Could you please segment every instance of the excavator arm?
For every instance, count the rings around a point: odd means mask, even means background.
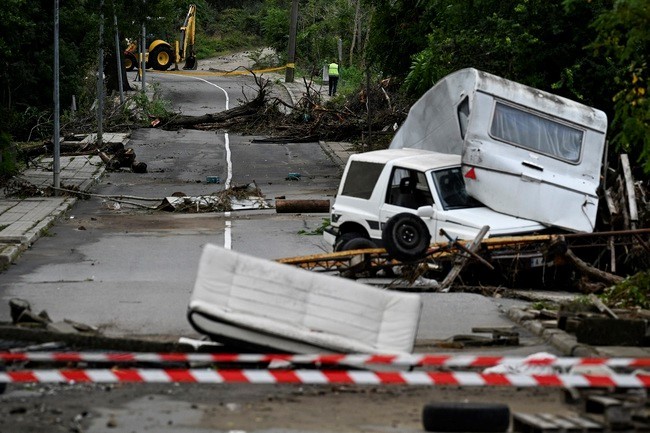
[[[195,54],[195,33],[196,11],[196,5],[191,4],[183,25],[180,29],[181,31],[180,51],[177,56],[178,62],[185,60],[185,65],[182,69],[189,70],[197,70],[197,62]]]

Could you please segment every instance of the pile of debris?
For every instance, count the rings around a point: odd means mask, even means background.
[[[274,142],[311,142],[321,140],[356,142],[370,133],[380,136],[393,133],[393,126],[401,123],[406,116],[411,101],[406,101],[397,96],[397,86],[391,79],[375,83],[357,94],[350,96],[340,108],[325,101],[317,84],[310,78],[303,77],[305,91],[295,105],[288,104],[280,98],[272,97],[273,82],[250,72],[255,81],[257,93],[254,99],[246,99],[244,104],[219,113],[210,113],[199,116],[177,116],[160,123],[164,129],[193,128],[203,130],[214,130],[227,129],[234,132],[251,135],[265,135],[270,137],[265,141]]]

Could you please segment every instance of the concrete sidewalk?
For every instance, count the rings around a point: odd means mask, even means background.
[[[77,199],[74,195],[67,195],[63,190],[59,196],[19,197],[7,196],[7,191],[2,191],[0,198],[0,268],[5,268],[47,231],[52,224],[74,205]],[[61,156],[60,161],[60,172],[59,177],[61,188],[85,192],[98,182],[106,168],[98,155],[78,155],[76,156]],[[53,157],[44,157],[15,178],[19,181],[24,181],[42,191],[52,187],[54,182]],[[120,142],[127,143],[129,134],[103,134],[104,143]],[[85,137],[80,143],[97,141],[94,133]]]

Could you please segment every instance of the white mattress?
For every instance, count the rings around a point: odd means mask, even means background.
[[[188,316],[193,326],[200,332],[208,334],[217,341],[222,338],[226,341],[237,340],[276,349],[297,352],[332,351],[354,353],[403,353],[412,351],[422,306],[419,294],[396,292],[375,288],[342,278],[325,275],[231,251],[209,244],[203,250],[194,288],[189,303]]]

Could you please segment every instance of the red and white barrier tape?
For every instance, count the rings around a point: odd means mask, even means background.
[[[284,361],[297,364],[346,365],[370,365],[375,364],[401,366],[423,366],[457,368],[481,368],[502,365],[541,366],[564,368],[576,366],[606,366],[612,368],[630,368],[637,369],[650,367],[650,358],[590,358],[548,357],[534,358],[487,356],[431,354],[412,354],[392,355],[370,354],[224,354],[178,353],[131,353],[109,352],[28,352],[21,353],[0,352],[0,361],[11,362],[95,362],[124,363],[146,362],[153,363],[184,362],[237,363],[265,363],[273,361]]]
[[[508,387],[543,387],[598,388],[607,387],[630,388],[650,388],[650,376],[622,375],[601,376],[583,375],[566,375],[485,374],[466,372],[385,372],[351,371],[289,370],[226,370],[198,369],[62,369],[60,370],[36,370],[0,372],[0,383],[135,383],[208,383],[212,384],[233,383],[266,384],[346,384],[369,385],[411,385],[477,387],[491,386]]]

